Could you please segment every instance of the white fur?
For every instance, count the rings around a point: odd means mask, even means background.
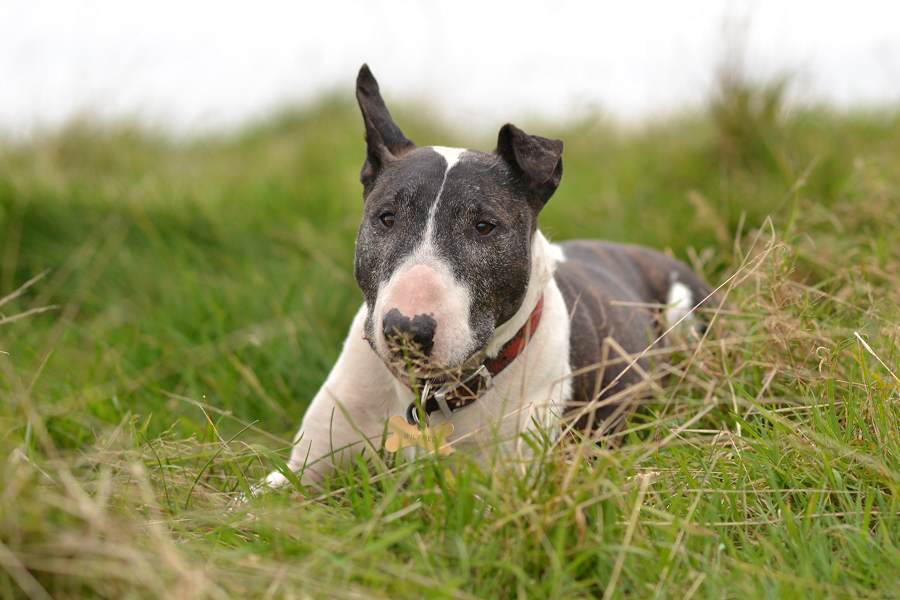
[[[566,259],[564,251],[561,245],[557,244],[551,244],[547,244],[548,255],[557,263],[565,262]]]
[[[433,150],[445,158],[447,165],[445,170],[445,174],[458,162],[461,156],[467,149],[441,146],[430,146],[429,148]]]
[[[474,404],[453,414],[450,419],[454,426],[451,444],[477,450],[497,446],[514,457],[528,454],[528,446],[520,443],[520,433],[541,426],[553,435],[559,431],[558,418],[571,395],[571,368],[569,362],[569,319],[564,299],[552,276],[557,257],[547,240],[538,231],[533,242],[531,277],[522,307],[510,321],[498,327],[488,347],[498,348],[513,336],[531,312],[538,297],[543,293],[544,304],[541,322],[522,353],[503,371],[494,378],[493,386]],[[345,463],[348,457],[380,445],[386,420],[393,415],[402,415],[412,399],[412,393],[391,375],[382,362],[362,338],[366,309],[363,305],[354,319],[342,353],[329,376],[313,400],[296,437],[288,467],[295,472],[302,471],[304,483],[314,483],[336,466]],[[271,473],[257,491],[283,485],[288,481],[280,472]],[[446,421],[441,414],[431,416],[432,425]]]
[[[671,286],[667,294],[666,308],[665,313],[666,327],[671,327],[684,317],[689,314],[693,304],[693,296],[690,288],[681,282],[675,281]]]
[[[394,378],[364,339],[364,325],[367,311],[364,303],[354,317],[342,351],[332,370],[314,398],[303,418],[301,426],[294,438],[291,456],[287,466],[295,473],[304,469],[303,481],[314,482],[350,457],[364,451],[370,443],[379,444],[384,422],[383,415],[386,408],[396,409],[400,406],[387,407],[384,402],[394,395]],[[266,479],[263,487],[279,487],[288,482],[280,472],[273,472]]]
[[[423,237],[423,244],[430,245],[432,241],[435,217],[444,187],[446,183],[449,172],[459,161],[465,149],[440,146],[431,146],[429,148],[441,155],[447,163],[441,184],[438,191],[434,202],[430,208],[427,220],[425,233]]]

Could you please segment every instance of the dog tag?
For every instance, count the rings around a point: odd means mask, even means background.
[[[421,429],[414,425],[410,425],[402,416],[394,415],[388,421],[388,430],[390,434],[385,441],[384,446],[385,450],[392,453],[406,447],[417,446],[431,452],[437,451],[440,455],[448,455],[454,450],[446,441],[454,429],[453,424],[448,422],[443,423],[435,427],[425,427]]]

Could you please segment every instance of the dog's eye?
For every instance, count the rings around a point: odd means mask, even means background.
[[[387,228],[391,228],[395,223],[395,217],[394,213],[389,212],[385,212],[379,216],[380,222]]]
[[[485,236],[491,233],[495,229],[495,225],[489,222],[485,221],[479,221],[475,226],[476,231],[481,235]]]

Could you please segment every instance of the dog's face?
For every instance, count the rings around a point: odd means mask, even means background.
[[[417,147],[401,133],[384,104],[376,81],[364,65],[357,81],[357,96],[366,126],[367,157],[360,176],[364,187],[364,212],[356,244],[355,275],[367,303],[366,336],[375,351],[390,363],[412,347],[419,351],[419,367],[437,371],[459,367],[488,343],[497,326],[512,318],[521,305],[529,280],[532,239],[537,226],[537,214],[560,183],[562,142],[527,134],[509,124],[501,128],[495,153],[436,147]]]

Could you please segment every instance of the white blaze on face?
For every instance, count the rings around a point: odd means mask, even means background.
[[[465,151],[464,149],[439,146],[432,146],[431,149],[441,155],[445,160],[447,164],[442,181],[434,202],[429,210],[426,226],[426,230],[423,239],[423,247],[431,248],[432,246],[435,223],[435,219],[438,207],[447,177],[450,171],[459,161],[461,156]]]
[[[446,159],[447,165],[437,196],[429,209],[426,227],[421,243],[398,267],[388,281],[380,288],[372,314],[376,337],[375,344],[379,352],[387,355],[388,349],[382,326],[384,316],[394,309],[411,319],[418,315],[429,315],[437,323],[430,358],[437,366],[452,366],[460,363],[471,354],[473,342],[469,322],[471,299],[468,289],[454,278],[450,264],[438,256],[433,242],[436,214],[448,173],[464,153],[464,149],[440,147],[430,147]]]

